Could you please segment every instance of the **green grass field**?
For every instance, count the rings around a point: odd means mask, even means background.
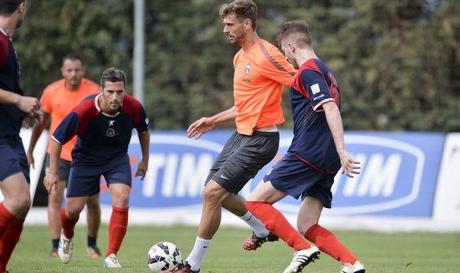
[[[183,259],[187,256],[194,242],[197,227],[176,226],[172,227],[158,227],[130,226],[119,254],[119,259],[124,268],[112,270],[104,269],[102,265],[102,259],[96,260],[90,260],[87,256],[85,249],[86,241],[86,229],[82,227],[77,228],[72,261],[68,265],[61,264],[58,259],[48,257],[50,246],[47,227],[43,226],[26,226],[18,245],[9,264],[10,273],[92,273],[113,271],[121,273],[149,273],[146,263],[146,254],[149,247],[157,241],[170,241],[176,243],[182,251]],[[365,264],[369,273],[460,273],[460,234],[411,233],[397,234],[381,234],[383,233],[341,231],[336,233],[338,237],[357,254]],[[241,249],[241,243],[249,234],[249,230],[234,228],[221,228],[212,243],[202,266],[202,273],[278,273],[283,271],[285,266],[290,262],[292,251],[281,242],[267,244],[257,251],[249,253]],[[306,267],[303,272],[328,273],[340,273],[340,264],[323,253],[319,261]],[[103,251],[107,245],[107,226],[101,226],[98,243]]]

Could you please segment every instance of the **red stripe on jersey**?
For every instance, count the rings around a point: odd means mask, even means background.
[[[0,31],[0,67],[2,67],[7,63],[9,50],[9,38],[2,33]]]
[[[97,96],[91,96],[86,98],[72,110],[78,115],[79,119],[79,123],[77,131],[77,134],[80,135],[85,131],[88,125],[94,118],[100,114],[100,112],[95,106],[95,101],[97,98]]]
[[[296,75],[295,74],[295,72],[293,72],[289,71],[273,58],[270,54],[266,48],[263,43],[259,43],[260,47],[261,50],[264,55],[278,70],[289,73],[292,76]]]
[[[122,112],[126,113],[134,120],[136,128],[138,128],[138,130],[141,123],[140,117],[141,113],[141,105],[139,101],[133,97],[128,95],[125,95],[122,106],[121,111]]]

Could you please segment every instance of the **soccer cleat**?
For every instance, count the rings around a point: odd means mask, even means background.
[[[302,272],[302,269],[310,263],[315,261],[315,260],[319,258],[320,251],[319,250],[316,246],[311,246],[310,248],[301,250],[294,253],[294,256],[291,262],[288,266],[284,271],[283,273],[295,273]]]
[[[255,250],[260,247],[261,247],[262,244],[266,242],[272,242],[277,241],[280,239],[276,235],[270,232],[267,236],[263,237],[258,237],[253,233],[251,237],[246,240],[243,244],[243,249],[247,250],[248,251]]]
[[[196,270],[192,270],[190,264],[186,261],[183,262],[185,263],[180,264],[174,269],[171,271],[169,272],[180,273],[199,273],[200,271],[200,269]]]
[[[50,258],[58,257],[58,250],[53,248],[50,252],[49,255]]]
[[[97,259],[101,257],[101,253],[99,249],[96,245],[92,246],[87,246],[87,248],[86,249],[88,254],[90,258],[95,259]]]
[[[118,260],[117,256],[113,253],[112,253],[104,259],[104,267],[107,268],[122,268],[122,267]]]
[[[60,261],[66,264],[70,262],[72,256],[73,248],[73,239],[71,238],[69,239],[65,237],[63,233],[61,233],[58,250],[58,254]]]
[[[342,267],[341,273],[365,273],[365,268],[363,264],[359,261],[356,261],[353,265],[349,264],[344,264],[343,269]]]

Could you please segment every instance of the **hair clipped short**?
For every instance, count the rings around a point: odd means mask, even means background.
[[[25,0],[0,0],[0,15],[9,15],[16,11],[19,6],[22,2],[25,2]]]
[[[255,30],[257,26],[257,15],[258,11],[257,6],[252,0],[236,0],[229,3],[223,4],[220,10],[220,14],[221,18],[225,18],[230,14],[235,14],[240,21],[246,19],[250,19],[253,30]]]
[[[278,36],[277,35],[277,40],[279,43],[286,38],[291,35],[296,35],[296,42],[302,44],[304,44],[310,46],[312,45],[311,31],[309,26],[308,25],[308,24],[303,21],[299,20],[295,20],[293,21],[288,21],[284,23],[280,26],[280,30]]]
[[[106,81],[113,82],[117,82],[122,81],[124,84],[125,89],[127,86],[127,78],[126,73],[122,70],[117,68],[111,67],[104,70],[100,79],[100,84],[101,88],[104,88],[105,86]]]

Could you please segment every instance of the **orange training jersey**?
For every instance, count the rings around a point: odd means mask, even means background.
[[[65,78],[52,83],[45,88],[40,100],[42,110],[50,115],[51,119],[50,132],[49,136],[52,136],[55,130],[62,121],[80,101],[89,95],[100,91],[100,87],[95,83],[87,79],[83,78],[78,89],[76,90],[70,90],[65,87]],[[68,161],[72,161],[71,152],[78,139],[75,136],[62,147],[61,158]],[[48,153],[50,153],[50,147],[48,144]]]
[[[255,129],[265,127],[276,125],[284,122],[284,117],[281,105],[283,86],[290,86],[296,71],[291,64],[289,64],[278,48],[263,39],[258,39],[257,42],[248,49],[240,49],[234,57],[234,101],[237,109],[236,122],[237,131],[241,134],[246,135],[252,135]]]

